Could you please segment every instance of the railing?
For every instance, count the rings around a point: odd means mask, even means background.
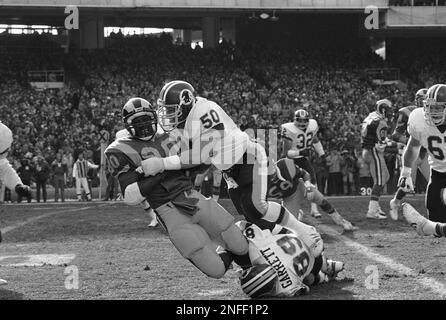
[[[0,0],[0,6],[43,6],[62,7],[72,5],[82,7],[128,7],[173,8],[205,8],[248,9],[315,9],[319,8],[324,9],[330,8],[339,9],[357,9],[364,8],[371,5],[381,8],[388,8],[388,0]]]
[[[28,78],[30,82],[64,82],[65,80],[65,73],[63,69],[59,69],[61,70],[50,70],[28,71]]]

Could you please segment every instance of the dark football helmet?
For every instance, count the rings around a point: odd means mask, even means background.
[[[387,99],[381,99],[376,102],[376,112],[381,116],[386,119],[390,119],[392,116],[392,103]]]
[[[250,268],[243,271],[240,277],[240,282],[243,292],[252,298],[269,297],[274,296],[276,289],[276,282],[278,281],[278,277],[277,273],[273,267],[267,264],[260,264],[258,265],[254,265]]]
[[[196,92],[192,85],[185,81],[175,80],[164,85],[160,92],[158,103],[158,118],[160,124],[165,131],[170,131],[185,123],[190,111],[196,102]]]
[[[125,104],[122,110],[122,116],[125,127],[132,137],[143,140],[149,140],[153,138],[157,131],[157,119],[156,112],[152,106],[147,100],[140,98],[132,98]]]
[[[446,84],[436,84],[428,89],[424,106],[424,113],[425,119],[428,125],[435,126],[442,125],[446,123]]]
[[[415,103],[418,108],[424,107],[424,101],[426,98],[427,93],[428,89],[426,88],[422,88],[417,91],[415,95]]]
[[[309,114],[306,110],[302,109],[300,109],[295,112],[295,116],[294,121],[296,127],[305,132],[308,127],[310,118]]]

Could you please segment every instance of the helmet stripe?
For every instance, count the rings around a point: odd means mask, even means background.
[[[266,285],[272,280],[276,277],[276,274],[271,274],[273,275],[268,275],[268,277],[257,286],[246,292],[249,296],[251,296],[255,294],[255,293],[261,289]]]
[[[257,275],[252,279],[243,285],[242,288],[249,294],[253,290],[261,284],[260,288],[261,287],[268,282],[271,278],[276,276],[276,272],[272,267],[267,269],[266,269]],[[264,280],[267,279],[267,281]]]

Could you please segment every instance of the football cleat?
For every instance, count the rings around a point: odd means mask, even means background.
[[[380,210],[377,210],[373,211],[368,211],[366,215],[366,218],[371,219],[376,219],[378,220],[387,219],[385,213]]]
[[[332,279],[336,278],[338,274],[344,270],[344,263],[340,261],[337,261],[328,259],[326,260],[327,268],[325,274],[331,279]]]
[[[433,232],[428,232],[428,229],[429,223],[434,225],[429,229],[435,230],[435,224],[423,216],[414,208],[409,204],[407,203],[403,203],[402,206],[402,212],[404,217],[410,226],[411,226],[415,229],[418,234],[424,236],[433,235],[435,234],[434,230]]]
[[[391,219],[395,221],[398,220],[398,212],[400,205],[397,200],[393,199],[390,202],[390,208],[389,215],[391,218]]]
[[[335,223],[340,226],[342,226],[345,231],[353,231],[358,230],[358,228],[352,225],[352,223],[343,218],[337,211],[336,211],[331,214],[330,215],[330,216]]]

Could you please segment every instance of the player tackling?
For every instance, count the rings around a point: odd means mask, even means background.
[[[12,144],[13,136],[11,130],[5,125],[0,121],[0,180],[11,190],[15,190],[17,194],[18,194],[24,197],[31,197],[31,190],[29,186],[23,184],[20,178],[7,159],[7,156]],[[0,279],[0,285],[8,283],[4,280]],[[0,243],[2,239],[1,230],[0,231]]]

